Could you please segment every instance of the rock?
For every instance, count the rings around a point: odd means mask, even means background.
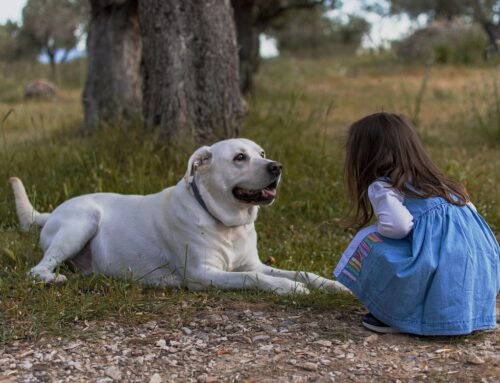
[[[409,343],[411,338],[408,335],[395,333],[391,334],[389,333],[379,337],[379,339],[385,343],[390,344],[405,345]]]
[[[467,362],[471,364],[477,365],[481,365],[485,363],[485,361],[481,358],[475,354],[472,354],[467,358]]]
[[[313,343],[316,344],[326,347],[330,347],[332,346],[332,342],[327,340],[318,340]]]
[[[72,350],[81,346],[82,343],[80,342],[73,342],[75,343],[70,343],[70,344],[64,347],[62,348],[67,351]]]
[[[161,376],[157,373],[156,373],[152,375],[149,381],[149,383],[161,383],[162,381],[162,380]]]
[[[121,380],[122,374],[118,367],[114,366],[109,366],[105,371],[105,375],[117,381]]]
[[[162,349],[166,348],[166,345],[167,343],[165,339],[161,339],[156,342],[156,346],[162,348]]]
[[[203,374],[199,376],[198,377],[197,379],[198,383],[215,383],[219,380],[216,377],[210,376],[206,374]]]
[[[155,359],[156,355],[157,354],[150,353],[145,355],[143,360],[148,362]]]
[[[190,335],[192,334],[192,330],[186,327],[182,327],[181,330],[185,335]]]
[[[264,345],[259,347],[260,350],[265,351],[271,351],[273,349],[274,345],[270,344],[266,345]]]
[[[310,362],[307,362],[303,363],[298,365],[298,366],[305,370],[310,371],[317,371],[318,367],[319,366],[315,363]]]
[[[144,324],[144,328],[145,327],[148,329],[153,330],[157,328],[157,326],[158,326],[156,321],[149,321]]]
[[[253,337],[252,338],[252,342],[256,342],[270,339],[270,336],[266,335],[257,335]]]
[[[436,350],[435,353],[438,354],[447,354],[453,351],[452,349],[448,348],[443,348]]]
[[[267,260],[263,262],[267,265],[271,265],[276,264],[276,260],[275,257],[271,256],[269,256]]]
[[[297,375],[292,375],[291,379],[291,383],[306,383],[308,380],[308,378],[303,376]]]
[[[366,347],[366,345],[376,343],[379,339],[378,335],[374,334],[365,338],[364,342],[363,343]]]
[[[47,80],[41,79],[37,79],[25,85],[24,94],[25,98],[29,99],[30,98],[52,98],[56,96],[58,91],[56,85],[51,82]]]
[[[23,359],[21,358],[26,358],[26,357],[34,354],[34,351],[33,350],[29,350],[27,351],[26,351],[18,355],[18,358]]]

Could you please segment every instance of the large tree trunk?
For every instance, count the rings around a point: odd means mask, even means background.
[[[88,72],[83,95],[84,115],[84,131],[90,131],[95,129],[102,123],[119,123],[140,116],[142,97],[142,79],[140,71],[142,45],[137,8],[137,0],[91,0],[91,18],[89,28],[87,44],[88,60]]]
[[[233,9],[237,35],[240,77],[240,87],[243,93],[249,92],[253,86],[253,75],[257,72],[259,64],[259,53],[260,45],[259,38],[260,32],[259,28],[256,24],[256,20],[258,8],[254,0],[232,0]]]
[[[205,141],[218,137],[231,137],[239,134],[245,107],[239,86],[237,47],[233,16],[229,1],[217,0],[198,1],[194,0],[143,0],[138,2],[143,42],[143,58],[144,92],[143,112],[146,123],[149,127],[159,127],[167,138],[182,135]]]

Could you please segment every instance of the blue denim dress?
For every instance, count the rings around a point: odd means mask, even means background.
[[[471,205],[457,206],[440,197],[422,199],[406,197],[403,203],[415,219],[413,229],[404,239],[390,239],[376,232],[376,226],[370,226],[358,232],[339,262],[334,272],[336,278],[353,292],[374,316],[383,322],[403,332],[424,335],[450,335],[467,334],[477,330],[496,328],[496,296],[500,287],[500,252],[497,240],[484,220]]]

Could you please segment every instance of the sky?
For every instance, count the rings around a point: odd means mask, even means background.
[[[374,13],[367,12],[362,9],[359,0],[343,0],[341,7],[330,12],[331,17],[345,17],[349,14],[357,14],[366,18],[372,25],[370,33],[363,38],[363,47],[368,48],[378,48],[386,45],[388,41],[400,38],[409,32],[412,27],[409,19],[404,16],[383,17]],[[4,23],[8,20],[21,21],[22,10],[27,0],[0,0],[0,23]],[[261,39],[261,54],[266,57],[271,57],[278,54],[274,40],[263,36]],[[426,22],[422,19],[420,23]]]
[[[4,23],[8,20],[18,21],[21,19],[21,15],[22,9],[26,3],[26,0],[0,0],[0,23]]]

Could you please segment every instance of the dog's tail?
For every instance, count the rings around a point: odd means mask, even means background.
[[[9,179],[14,193],[17,214],[20,222],[21,230],[28,231],[33,224],[40,226],[44,225],[51,213],[40,213],[35,210],[28,198],[26,191],[22,182],[19,178],[13,177]]]

